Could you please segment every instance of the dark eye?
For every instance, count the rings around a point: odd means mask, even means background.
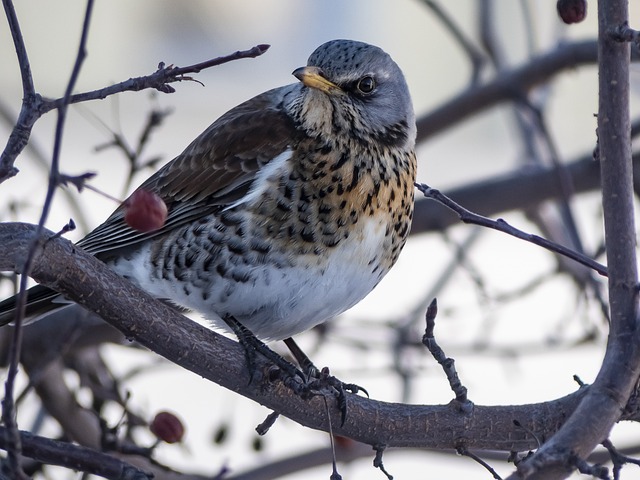
[[[365,76],[358,81],[356,87],[360,93],[366,94],[370,94],[376,87],[376,83],[373,77],[369,76]]]

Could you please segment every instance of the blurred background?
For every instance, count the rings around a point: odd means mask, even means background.
[[[272,47],[261,57],[236,61],[193,75],[197,81],[174,84],[175,94],[143,91],[70,107],[61,159],[62,173],[98,172],[91,184],[121,199],[154,170],[144,167],[128,183],[129,164],[118,148],[106,148],[116,131],[134,148],[151,109],[171,112],[146,144],[139,161],[157,160],[157,167],[172,158],[223,112],[260,92],[296,81],[291,75],[322,42],[340,37],[374,43],[389,53],[405,72],[418,119],[460,94],[569,43],[596,38],[595,4],[584,22],[568,27],[558,19],[554,2],[500,0],[437,2],[484,59],[484,67],[475,73],[468,56],[427,1],[329,0],[318,2],[238,0],[228,1],[113,0],[95,3],[86,58],[76,91],[88,91],[155,71],[159,62],[184,66],[265,43]],[[425,305],[436,295],[440,306],[435,338],[456,363],[471,400],[479,404],[535,403],[561,397],[577,389],[572,374],[589,383],[598,371],[606,339],[606,323],[598,297],[606,298],[605,283],[582,272],[568,270],[546,251],[496,232],[458,225],[441,232],[413,235],[395,268],[366,300],[319,332],[307,332],[298,339],[318,366],[328,365],[341,380],[363,385],[375,400],[428,404],[447,403],[453,398],[444,375],[425,349],[401,343],[421,341]],[[253,429],[269,413],[266,409],[163,361],[148,352],[119,345],[104,345],[100,350],[124,393],[132,393],[126,406],[147,419],[163,409],[177,413],[188,429],[181,446],[160,445],[157,460],[179,470],[214,475],[225,465],[232,475],[329,446],[328,434],[308,430],[282,417],[265,437],[259,439]],[[531,118],[511,102],[493,106],[419,143],[419,180],[445,191],[536,166],[552,157],[566,164],[591,153],[596,143],[597,72],[594,64],[569,69],[527,93],[529,102],[541,111],[548,134],[541,143],[539,131],[530,127]],[[23,0],[15,4],[30,58],[36,88],[44,97],[62,97],[74,61],[86,3],[80,1],[50,2]],[[511,223],[527,231],[545,234],[560,229],[558,242],[576,234],[588,255],[595,255],[603,240],[599,197],[596,191],[570,198],[575,228],[564,234],[565,221],[552,222],[538,211],[500,213]],[[26,151],[16,164],[21,174],[0,185],[0,220],[38,221],[48,173],[35,153]],[[490,478],[489,474],[472,460],[447,454],[408,450],[387,452],[384,465],[397,479],[422,478]],[[58,193],[46,227],[57,232],[72,216],[80,228],[67,236],[75,241],[106,218],[117,205],[93,192],[69,191]],[[0,102],[6,118],[0,122],[0,139],[5,141],[21,103],[20,74],[6,21],[0,22]],[[30,140],[45,161],[50,161],[55,115],[52,111],[37,123]],[[384,477],[371,466],[373,455],[338,466],[342,476],[352,480]],[[332,473],[329,464],[295,471],[286,476],[246,478],[325,479]],[[31,395],[20,410],[19,426],[29,430],[38,410],[38,400]],[[637,427],[621,425],[612,437],[624,446],[638,438]],[[81,403],[92,398],[71,370],[66,377]],[[506,474],[514,468],[503,460],[489,460],[498,472]],[[123,412],[114,404],[103,413],[114,424]],[[77,478],[81,475],[51,468],[49,478]],[[39,433],[56,436],[57,423],[47,419]],[[491,32],[494,51],[488,53],[481,33]],[[2,298],[12,292],[10,282],[0,283]],[[626,468],[624,478],[640,478],[639,472]],[[153,443],[142,434],[140,443]]]

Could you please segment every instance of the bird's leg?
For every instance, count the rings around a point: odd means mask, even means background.
[[[284,372],[292,378],[299,377],[302,381],[306,383],[306,376],[294,365],[272,350],[255,336],[251,331],[231,315],[227,315],[223,319],[236,336],[244,349],[250,376],[249,384],[253,381],[254,375],[256,369],[255,360],[256,354],[259,353],[272,362]]]
[[[337,387],[339,383],[339,385],[343,391],[348,391],[355,394],[363,392],[369,397],[367,390],[355,384],[347,384],[328,374],[328,369],[326,368],[321,370],[317,368],[309,358],[296,343],[293,338],[290,337],[283,340],[298,363],[302,370],[309,380],[315,379],[318,380],[326,380],[329,385]]]
[[[319,370],[312,362],[309,358],[296,343],[293,338],[290,337],[283,340],[283,341],[290,351],[298,363],[303,372],[310,378],[314,378],[318,376]]]
[[[337,395],[338,406],[341,412],[342,424],[344,424],[347,412],[347,404],[345,391],[355,394],[362,392],[369,396],[368,392],[364,388],[354,384],[348,384],[331,375],[328,368],[318,369],[292,338],[290,337],[283,340],[298,363],[304,373],[307,377],[307,387],[312,390],[320,390],[326,387],[333,388]]]

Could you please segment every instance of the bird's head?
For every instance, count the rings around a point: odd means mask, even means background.
[[[309,57],[307,66],[296,69],[293,73],[306,88],[302,89],[302,107],[308,120],[313,122],[315,127],[323,126],[327,131],[348,129],[353,134],[365,138],[372,135],[391,142],[404,143],[412,148],[415,141],[415,118],[408,88],[403,73],[390,56],[378,47],[361,42],[349,40],[332,40],[318,47]]]

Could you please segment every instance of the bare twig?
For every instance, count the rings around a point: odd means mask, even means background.
[[[608,439],[601,443],[607,450],[611,458],[611,462],[613,463],[613,476],[614,480],[619,480],[620,476],[620,472],[623,466],[628,463],[640,466],[640,460],[630,457],[619,452],[614,446],[610,439]]]
[[[146,76],[132,78],[105,88],[73,95],[68,99],[71,104],[93,100],[103,99],[108,96],[126,91],[138,91],[151,88],[167,93],[175,91],[168,83],[193,80],[194,79],[185,75],[189,73],[198,73],[204,69],[245,58],[254,58],[265,53],[270,46],[261,44],[244,51],[237,51],[231,54],[214,58],[203,62],[184,67],[166,66],[162,61],[155,72]],[[57,99],[48,102],[43,108],[45,112],[57,108],[61,105],[63,99]]]
[[[542,443],[536,434],[532,431],[526,427],[522,425],[523,424],[519,421],[514,419],[513,424],[517,427],[523,430],[535,440],[537,444],[537,448],[539,448],[542,444]]]
[[[618,26],[614,27],[609,30],[610,35],[617,41],[622,42],[628,42],[633,43],[637,46],[640,46],[640,31],[633,29],[629,26],[627,22],[624,23]]]
[[[611,29],[628,22],[628,3],[624,0],[599,0],[598,5],[599,47],[599,100],[598,123],[599,155],[602,180],[602,193],[609,276],[609,303],[611,311],[610,333],[605,356],[598,376],[590,386],[579,390],[588,392],[577,409],[568,418],[560,430],[529,459],[518,466],[518,471],[509,478],[554,479],[566,478],[568,466],[572,468],[579,467],[574,460],[586,457],[609,433],[623,404],[627,403],[640,375],[640,342],[638,328],[638,277],[636,257],[636,244],[629,113],[629,45],[618,41],[610,35]]]
[[[502,478],[490,465],[475,454],[471,452],[467,449],[463,447],[458,447],[456,450],[457,453],[462,456],[466,456],[470,458],[479,464],[487,470],[491,474],[494,479],[498,480],[502,480]]]
[[[28,141],[33,125],[44,114],[54,109],[58,109],[65,105],[94,100],[103,99],[111,95],[127,91],[137,91],[152,88],[169,94],[175,90],[168,84],[179,81],[194,80],[186,75],[190,73],[197,73],[206,68],[216,66],[239,59],[256,57],[266,52],[269,47],[268,45],[260,44],[248,50],[240,51],[185,67],[166,66],[161,62],[156,72],[146,76],[133,78],[108,87],[88,92],[67,96],[53,100],[43,98],[36,94],[24,98],[20,115],[18,121],[11,134],[4,150],[0,156],[0,183],[16,174],[18,170],[13,165],[14,161],[24,148]],[[2,0],[8,2],[11,0]]]
[[[416,184],[416,187],[423,193],[425,197],[435,200],[452,210],[459,215],[461,222],[479,225],[497,230],[508,234],[520,239],[533,243],[553,252],[557,253],[572,259],[594,270],[603,276],[607,276],[607,268],[590,258],[578,252],[572,250],[543,238],[537,235],[526,233],[510,225],[502,219],[493,220],[474,213],[456,203],[438,190],[432,188],[424,184]]]
[[[72,215],[80,230],[85,233],[89,230],[86,214],[76,197],[68,190],[63,190],[62,193],[68,205],[72,211]],[[36,140],[32,138],[26,145],[25,150],[29,152],[35,164],[43,174],[48,176],[49,172],[49,160],[48,156],[38,144]],[[6,125],[8,129],[14,128],[17,120],[15,114],[7,104],[0,99],[0,118]]]
[[[76,229],[76,227],[75,222],[71,218],[67,224],[66,224],[57,232],[51,237],[46,241],[48,241],[52,240],[66,234],[67,233]]]
[[[339,473],[337,469],[337,465],[335,443],[335,439],[332,426],[331,418],[331,414],[329,406],[326,395],[322,395],[324,402],[326,411],[327,419],[328,432],[330,440],[330,445],[332,456],[332,473],[329,480],[342,480],[342,477]]]
[[[437,302],[434,298],[426,311],[426,327],[422,342],[428,349],[434,358],[442,367],[449,382],[449,384],[456,397],[455,400],[458,404],[461,411],[465,413],[470,413],[473,409],[473,403],[467,398],[467,388],[463,386],[455,368],[455,361],[451,358],[447,357],[443,350],[437,343],[434,336],[435,320],[437,313]]]
[[[265,435],[273,425],[279,417],[281,415],[277,412],[271,412],[262,423],[259,424],[256,428],[256,432],[261,436]]]
[[[601,480],[610,480],[608,468],[598,465],[591,465],[586,461],[575,455],[569,457],[574,466],[578,471],[584,475],[588,475]]]
[[[543,201],[560,198],[563,194],[555,168],[536,166],[517,170],[493,177],[485,181],[477,181],[448,190],[446,195],[458,203],[464,205],[473,205],[476,213],[486,216],[494,215],[500,212],[532,208]],[[416,202],[411,234],[442,230],[458,222],[458,217],[439,204],[419,198]],[[564,165],[569,176],[575,194],[598,189],[600,185],[599,163],[593,161],[593,157],[591,153]],[[633,157],[634,172],[640,179],[640,154],[636,153]],[[636,126],[640,125],[636,120]]]

